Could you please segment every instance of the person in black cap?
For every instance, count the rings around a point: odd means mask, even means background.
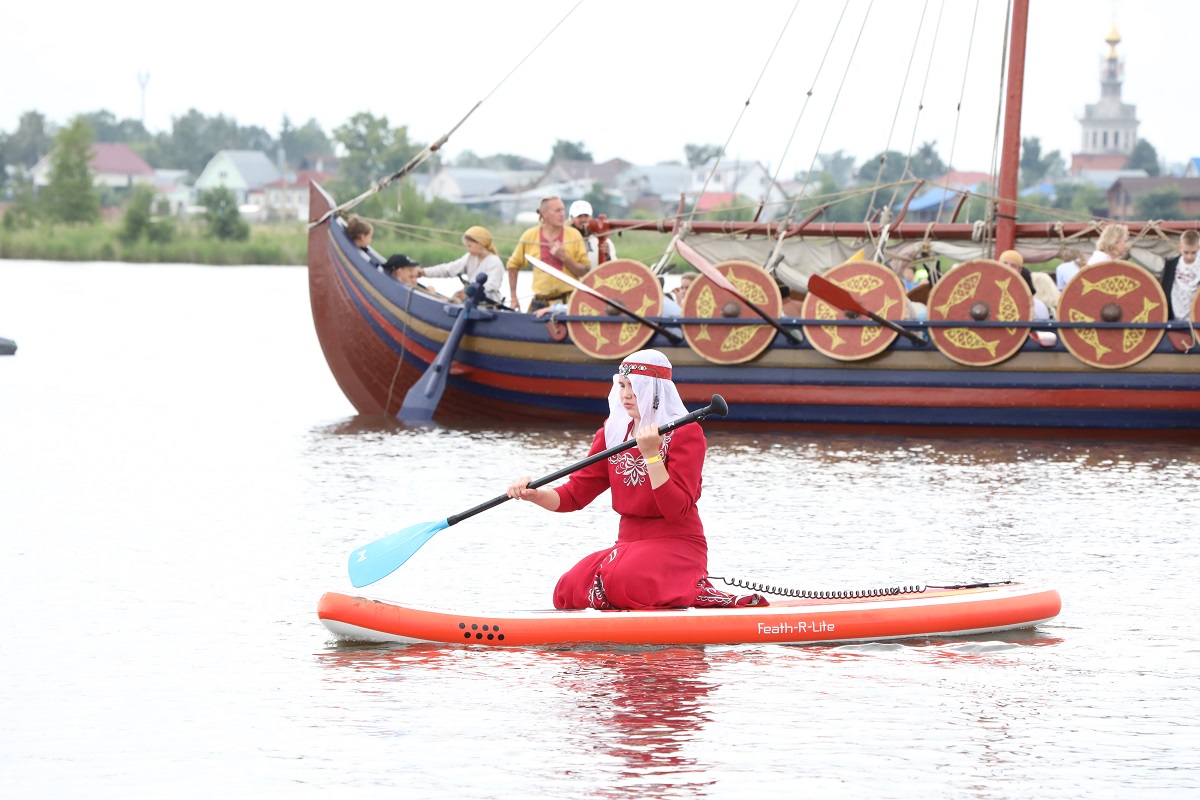
[[[382,271],[399,282],[427,294],[444,300],[448,299],[419,283],[420,267],[419,263],[413,260],[404,254],[396,254],[389,257],[380,267]]]

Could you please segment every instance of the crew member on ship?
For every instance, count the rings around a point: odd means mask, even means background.
[[[630,355],[620,364],[609,395],[610,415],[595,436],[589,454],[595,454],[634,438],[636,446],[577,471],[560,487],[531,489],[529,476],[519,477],[506,491],[510,498],[526,500],[551,511],[566,512],[579,510],[610,488],[613,509],[621,515],[616,544],[585,557],[559,579],[552,600],[558,609],[643,609],[654,608],[760,606],[769,604],[760,594],[737,596],[714,588],[707,576],[707,544],[698,509],[706,441],[700,425],[688,424],[661,435],[658,427],[688,414],[672,380],[672,366],[659,350],[643,350]]]
[[[520,308],[517,293],[517,279],[519,270],[529,264],[525,255],[532,255],[552,267],[577,277],[585,276],[591,267],[584,242],[578,230],[566,224],[566,210],[562,200],[556,196],[548,196],[540,201],[538,209],[540,224],[524,231],[506,266],[509,272],[510,304],[515,310]],[[533,278],[534,297],[527,311],[534,312],[555,302],[565,301],[573,290],[570,285],[535,267]]]

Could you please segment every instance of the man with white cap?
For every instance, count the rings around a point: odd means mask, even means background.
[[[585,242],[590,262],[593,267],[599,266],[601,262],[615,259],[615,251],[610,238],[606,238],[604,243],[605,256],[602,260],[599,256],[599,238],[590,232],[589,225],[592,219],[593,210],[590,202],[583,200],[576,200],[570,205],[569,214],[572,227],[578,230]]]

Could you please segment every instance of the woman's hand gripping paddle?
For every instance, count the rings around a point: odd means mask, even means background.
[[[349,576],[354,587],[363,587],[382,579],[401,566],[410,558],[436,533],[463,520],[499,505],[510,499],[506,493],[471,509],[443,520],[416,524],[354,550],[350,555],[348,565]],[[538,488],[634,446],[636,441],[630,440],[590,456],[577,463],[529,483],[529,488]],[[709,405],[688,414],[659,428],[660,435],[709,416],[725,417],[729,408],[721,395],[713,395]]]

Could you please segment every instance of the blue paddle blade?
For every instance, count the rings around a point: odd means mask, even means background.
[[[348,566],[349,576],[354,587],[363,587],[384,578],[402,565],[435,534],[449,526],[448,519],[436,522],[418,523],[356,549],[350,554]]]

